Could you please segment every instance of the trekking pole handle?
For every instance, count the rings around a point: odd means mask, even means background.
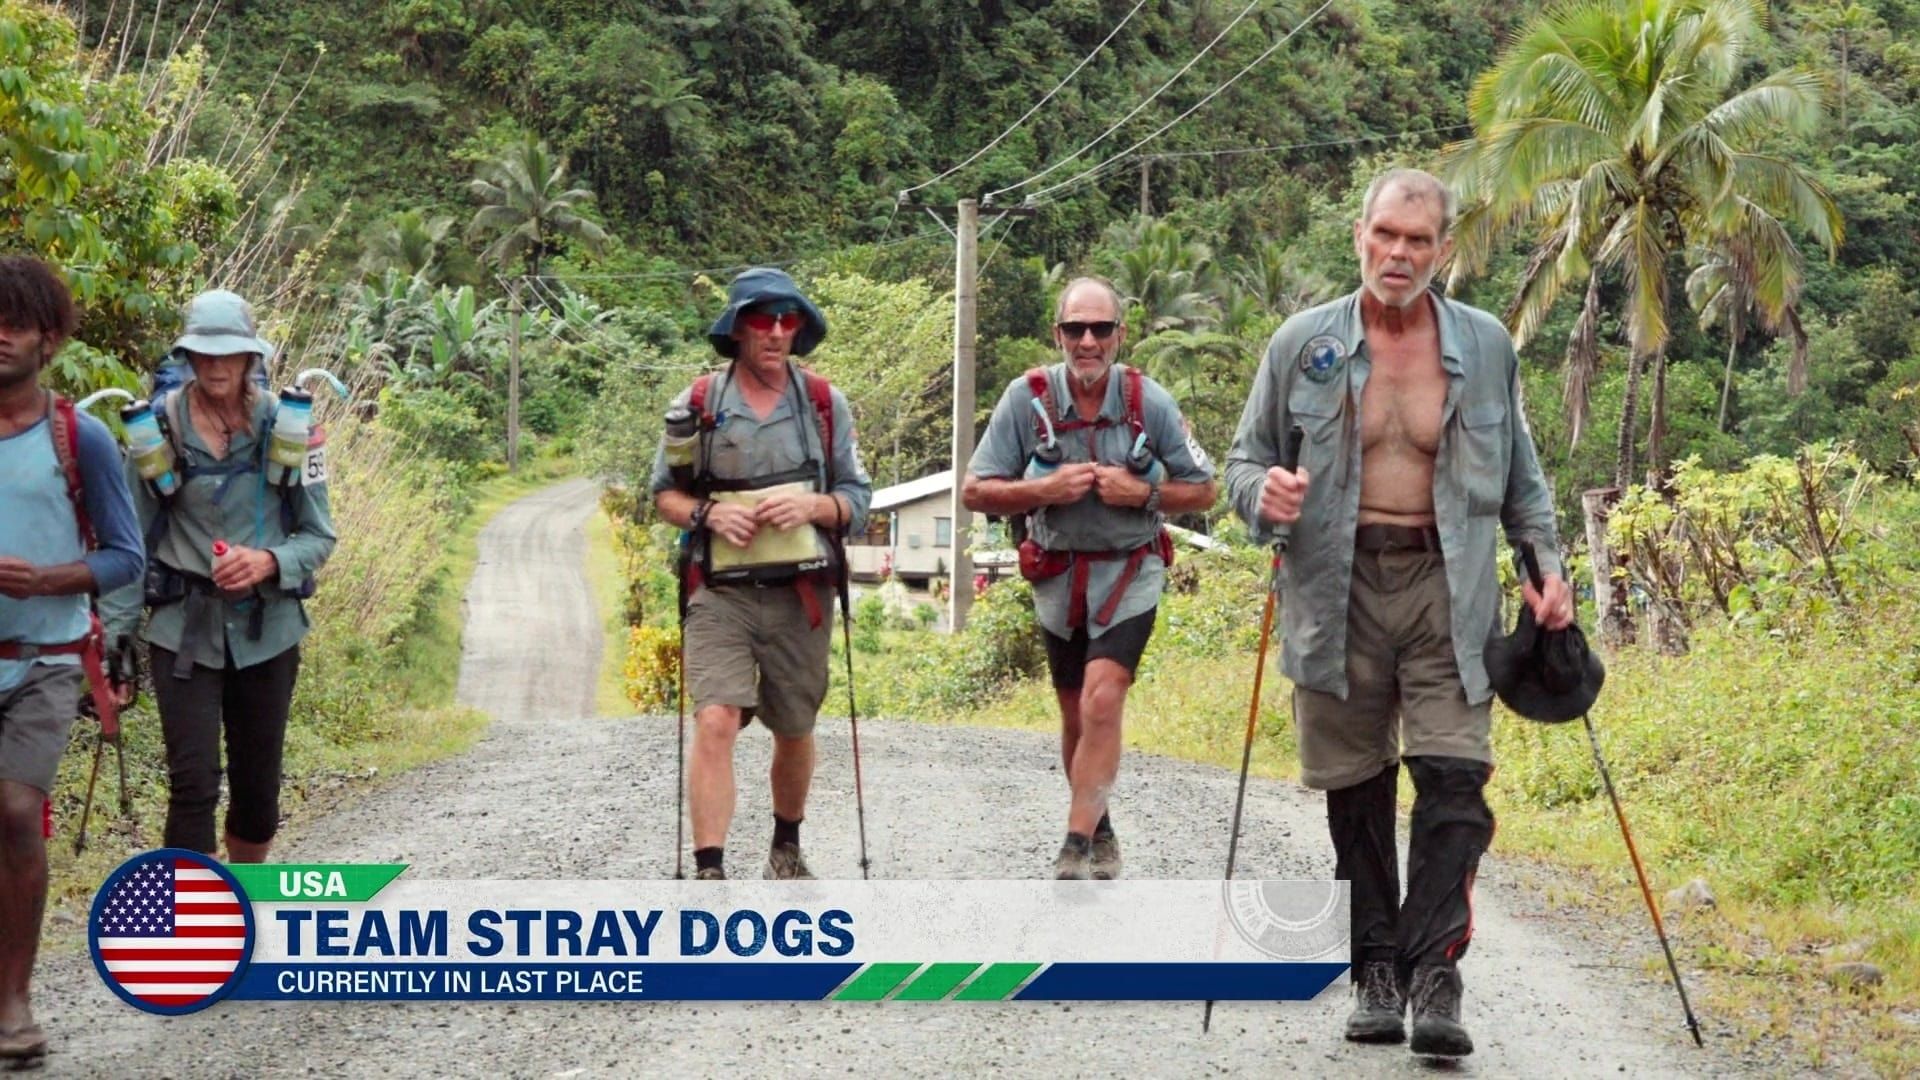
[[[1289,471],[1296,471],[1301,449],[1305,439],[1305,432],[1301,425],[1295,423],[1289,430],[1283,450],[1279,466]],[[1273,565],[1277,583],[1277,575],[1281,556],[1288,546],[1292,525],[1276,525],[1275,555]]]
[[[1536,592],[1544,592],[1544,578],[1533,542],[1524,540],[1519,543],[1519,553],[1529,579]]]

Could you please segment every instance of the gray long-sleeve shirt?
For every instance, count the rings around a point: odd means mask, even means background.
[[[1278,464],[1286,432],[1297,421],[1305,432],[1299,464],[1309,470],[1310,484],[1283,566],[1283,672],[1298,685],[1345,698],[1347,614],[1360,495],[1359,407],[1371,366],[1360,313],[1360,292],[1291,316],[1276,332],[1265,352],[1227,460],[1226,479],[1232,505],[1262,544],[1276,539],[1276,529],[1259,521],[1258,504],[1267,468]],[[1542,472],[1521,402],[1518,362],[1510,336],[1495,316],[1433,293],[1444,369],[1448,378],[1432,495],[1450,594],[1453,648],[1468,701],[1478,704],[1493,695],[1483,661],[1484,642],[1499,620],[1501,605],[1495,556],[1496,527],[1503,527],[1509,542],[1532,541],[1546,573],[1562,573],[1550,488]]]
[[[709,440],[707,467],[714,478],[728,482],[762,479],[799,470],[810,461],[817,464],[816,486],[846,498],[852,514],[844,532],[851,534],[863,531],[872,494],[871,480],[858,458],[851,408],[838,388],[829,388],[833,413],[832,433],[832,487],[827,490],[826,456],[802,371],[795,364],[789,367],[790,386],[763,420],[745,402],[735,381],[725,371],[713,374],[704,408],[716,417],[716,427]],[[657,450],[650,481],[650,491],[655,494],[674,487],[663,438]],[[688,405],[691,387],[674,398],[675,405]],[[704,530],[696,536],[696,543],[707,542]]]

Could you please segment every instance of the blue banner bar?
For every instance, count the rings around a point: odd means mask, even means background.
[[[1054,963],[1039,971],[1027,986],[1013,996],[1015,1000],[1090,1001],[1152,1000],[1253,1000],[1262,1001],[1311,1000],[1349,968],[1348,963]]]

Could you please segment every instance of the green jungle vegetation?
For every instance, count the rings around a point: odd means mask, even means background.
[[[441,555],[489,497],[578,463],[606,480],[631,629],[618,680],[636,705],[672,704],[670,537],[638,505],[666,399],[715,359],[703,336],[735,267],[785,264],[826,308],[834,332],[810,361],[850,394],[869,471],[886,484],[944,468],[949,443],[953,244],[923,209],[983,197],[978,326],[981,414],[1009,379],[1054,355],[1045,335],[1054,293],[1073,273],[1105,273],[1128,299],[1129,357],[1175,391],[1202,445],[1222,456],[1261,348],[1287,315],[1356,286],[1350,231],[1367,178],[1394,164],[1438,170],[1466,200],[1445,287],[1506,319],[1521,341],[1527,406],[1577,572],[1620,566],[1582,601],[1585,625],[1608,630],[1610,681],[1595,718],[1658,892],[1703,877],[1719,904],[1670,919],[1712,1024],[1814,1064],[1908,1074],[1920,1068],[1920,690],[1920,494],[1920,206],[1920,0],[1573,0],[1544,9],[1462,0],[1310,4],[1197,0],[653,0],[231,0],[193,4],[0,0],[0,234],[62,266],[87,314],[54,374],[63,390],[136,386],[165,350],[185,298],[211,284],[249,295],[285,352],[276,374],[325,365],[352,388],[350,405],[326,399],[343,545],[325,574],[290,752],[317,776],[351,782],[381,745],[406,748],[390,767],[458,746],[475,728],[439,683],[461,568]],[[1233,543],[1183,560],[1128,718],[1133,747],[1234,764],[1247,692],[1250,688],[1264,561],[1222,506],[1179,522]],[[865,711],[894,718],[1052,726],[1021,584],[992,585],[964,634],[944,635],[876,595],[855,616]],[[1629,870],[1580,733],[1499,718],[1501,850],[1568,869],[1567,905],[1645,935]],[[1283,679],[1274,676],[1260,715],[1256,767],[1284,776],[1293,750]],[[158,800],[157,745],[129,723],[142,804]],[[1581,495],[1610,486],[1620,501],[1589,530]],[[1831,977],[1841,959],[1877,965],[1874,986]],[[518,357],[520,437],[509,450],[507,399]]]

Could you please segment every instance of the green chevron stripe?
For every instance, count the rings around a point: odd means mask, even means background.
[[[877,1001],[882,999],[897,986],[920,968],[920,963],[875,963],[867,966],[858,972],[849,983],[834,996],[835,1000],[850,1001]]]
[[[954,1000],[967,1001],[995,1001],[1003,999],[1012,993],[1043,965],[1036,963],[995,963],[985,969],[955,996]]]
[[[943,999],[970,974],[982,966],[977,963],[935,963],[899,991],[894,1000],[911,1001],[935,1001]]]

